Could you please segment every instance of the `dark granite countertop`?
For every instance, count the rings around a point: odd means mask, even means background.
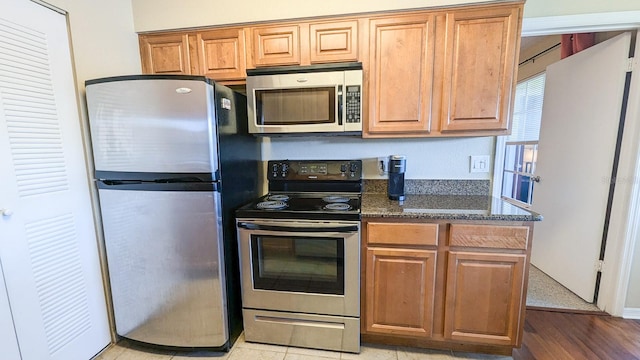
[[[361,213],[363,218],[379,217],[402,218],[469,220],[530,221],[542,221],[542,215],[515,206],[499,198],[483,195],[435,195],[407,194],[405,200],[401,202],[388,199],[387,194],[365,192],[362,197]]]

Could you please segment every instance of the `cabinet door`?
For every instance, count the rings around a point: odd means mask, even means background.
[[[513,93],[515,89],[515,72],[518,53],[521,7],[510,6],[485,10],[459,11],[448,13],[446,17],[445,62],[443,89],[443,100],[441,118],[441,132],[451,131],[496,130],[498,134],[507,133],[510,123]]]
[[[290,65],[296,65],[300,64],[300,50],[299,35],[300,31],[298,25],[291,25],[289,26],[256,27],[252,29],[252,45],[253,65],[257,66]]]
[[[444,335],[448,340],[500,345],[517,345],[520,341],[521,324],[524,320],[522,311],[524,291],[524,269],[526,256],[522,254],[507,254],[451,251],[448,258],[448,275],[446,288],[445,309],[445,322]]]
[[[142,65],[142,72],[145,74],[191,74],[191,63],[189,53],[189,46],[187,34],[163,34],[161,35],[140,35],[139,41]]]
[[[356,19],[352,21],[332,22],[310,24],[309,28],[310,32],[310,63],[323,63],[343,61],[356,61],[358,58],[358,23]]]
[[[435,278],[436,250],[410,250],[383,248],[368,248],[366,257],[366,287],[364,320],[367,332],[372,333],[406,335],[417,337],[429,337],[432,333],[433,305]]]
[[[242,79],[246,78],[245,45],[244,33],[243,29],[223,29],[200,32],[196,34],[196,41],[199,69],[198,73],[216,80],[225,80]]]
[[[434,34],[434,17],[428,14],[424,15],[376,19],[370,20],[370,37],[369,106],[369,120],[367,130],[369,134],[391,134],[395,133],[418,134],[428,134],[431,129],[431,105],[433,82]]]

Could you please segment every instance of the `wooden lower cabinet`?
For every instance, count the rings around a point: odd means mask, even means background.
[[[367,248],[366,310],[366,330],[373,333],[390,334],[398,334],[423,337],[429,337],[432,333],[433,304],[435,277],[436,250],[410,250],[383,248]]]
[[[499,345],[517,345],[522,311],[522,298],[524,291],[524,271],[526,256],[522,254],[501,254],[491,253],[450,251],[448,255],[444,333],[445,338],[457,341],[465,341]]]
[[[436,220],[372,218],[363,222],[362,296],[361,327],[364,341],[465,351],[510,354],[512,349],[521,345],[523,331],[527,280],[532,231],[532,222]]]

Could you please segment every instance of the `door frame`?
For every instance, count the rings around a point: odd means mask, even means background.
[[[636,240],[640,235],[640,181],[626,181],[617,182],[612,210],[603,270],[597,305],[602,310],[615,316],[623,316]],[[568,33],[634,30],[640,28],[640,11],[626,11],[622,12],[598,13],[575,15],[528,18],[523,19],[522,36],[554,35]],[[620,156],[619,174],[631,174],[631,178],[640,179],[640,126],[637,122],[627,121],[623,138],[623,146]],[[632,81],[629,96],[632,100],[628,102],[627,120],[636,119],[640,116],[640,82],[637,74]],[[503,163],[494,163],[493,190],[494,197],[501,193],[501,182],[495,181],[502,178]],[[504,152],[504,140],[496,139],[496,159],[499,151]],[[637,57],[634,61],[636,72],[640,67],[639,61]]]

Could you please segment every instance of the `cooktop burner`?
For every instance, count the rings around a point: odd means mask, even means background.
[[[333,196],[324,196],[322,200],[328,203],[345,203],[349,201],[349,198],[344,196],[335,195]]]
[[[275,194],[273,195],[269,195],[267,198],[267,200],[274,201],[285,201],[289,200],[289,196],[284,194]]]
[[[334,211],[346,211],[351,209],[351,205],[340,202],[337,202],[335,203],[331,203],[324,206],[324,209]]]
[[[259,202],[256,206],[257,209],[274,210],[283,209],[287,207],[287,203],[283,201],[262,201],[264,202]],[[271,199],[270,197],[267,199]]]

